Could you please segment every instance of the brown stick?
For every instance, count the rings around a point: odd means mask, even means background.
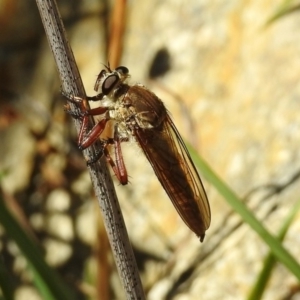
[[[125,27],[126,27],[126,15],[127,11],[126,10],[127,6],[126,4],[127,0],[116,0],[114,6],[113,13],[111,18],[110,29],[110,33],[108,47],[108,51],[107,55],[109,59],[111,68],[114,69],[120,65],[122,54],[123,43]]]
[[[100,207],[108,236],[117,267],[126,295],[127,299],[145,299],[144,294],[135,259],[130,243],[121,211],[116,195],[114,187],[104,157],[100,161],[89,166],[90,175]],[[73,95],[85,99],[86,97],[84,87],[70,46],[66,38],[65,31],[57,7],[55,0],[36,0],[37,4],[49,43],[55,59],[61,80],[63,91],[67,94]],[[97,148],[101,145],[97,144],[88,148],[85,152],[89,158],[96,156]],[[80,121],[75,119],[75,125],[78,133],[80,128]],[[70,107],[75,110],[79,109],[70,102]],[[88,107],[87,101],[83,104]],[[90,122],[94,122],[91,118]]]

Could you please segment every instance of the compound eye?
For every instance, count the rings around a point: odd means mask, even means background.
[[[99,89],[99,87],[101,84],[104,78],[106,73],[107,73],[106,70],[102,70],[97,77],[96,84],[95,82],[94,89],[97,93]]]
[[[129,71],[127,67],[123,66],[120,66],[116,68],[115,71],[116,71],[122,75],[126,75],[129,74]]]
[[[111,75],[109,75],[104,81],[102,85],[102,93],[105,95],[107,95],[112,92],[113,88],[115,87],[119,80],[119,77],[117,75],[113,74]]]

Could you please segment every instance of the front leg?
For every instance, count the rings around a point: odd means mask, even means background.
[[[67,104],[65,107],[66,112],[70,114],[72,117],[77,118],[82,120],[81,127],[79,132],[78,141],[78,145],[80,150],[84,150],[93,144],[99,137],[104,130],[107,122],[110,119],[107,107],[100,107],[91,109],[87,109],[84,105],[84,100],[79,97],[68,95],[65,93],[62,94],[67,97],[69,101],[76,105],[80,110],[77,112],[71,110],[69,105]],[[87,130],[88,126],[89,116],[96,116],[98,115],[104,115],[104,118],[97,122],[92,129],[88,133]]]
[[[84,105],[84,101],[82,97],[72,96],[63,92],[61,93],[72,103],[77,106],[80,110],[79,112],[74,112],[76,111],[71,110],[69,104],[65,105],[65,111],[73,117],[76,118],[83,118],[86,116],[91,116],[100,115],[104,113],[109,109],[105,107],[100,107],[91,109],[87,109]],[[86,99],[88,100],[95,101],[100,100],[103,98],[103,94],[99,94],[91,97],[87,95]]]
[[[78,109],[79,110],[72,110],[68,102],[64,107],[65,112],[71,115],[73,118],[78,119],[83,119],[87,111],[86,107],[85,107],[83,99],[80,97],[75,96],[71,94],[69,94],[64,91],[62,91],[62,95],[68,99],[68,101],[75,105]]]
[[[100,136],[104,130],[106,125],[109,120],[109,117],[99,120],[90,131],[86,133],[87,129],[87,124],[83,121],[86,119],[83,119],[82,125],[79,133],[78,144],[80,150],[83,150],[87,148],[96,142],[96,141]]]
[[[95,101],[102,100],[104,96],[104,94],[102,93],[100,93],[95,96],[87,96],[87,100],[91,101]]]

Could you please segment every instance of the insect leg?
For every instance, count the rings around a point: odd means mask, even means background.
[[[102,100],[104,96],[102,93],[100,93],[95,96],[87,96],[87,100],[91,101],[95,101]]]
[[[83,103],[82,99],[78,97],[69,97],[68,95],[68,99],[76,105],[80,105],[80,112],[78,113],[72,112],[68,106],[66,106],[66,111],[74,117],[82,119],[82,122],[79,134],[78,143],[79,149],[83,150],[87,148],[93,144],[99,137],[105,128],[106,124],[109,120],[108,108],[104,107],[100,107],[87,110],[82,103]],[[118,124],[115,124],[114,137],[115,138],[106,140],[103,144],[103,148],[99,150],[95,157],[87,162],[88,165],[94,163],[104,154],[108,162],[111,166],[116,176],[122,185],[126,185],[128,182],[128,178],[127,171],[125,166],[121,148],[121,143],[124,139],[121,140],[119,135],[118,128]],[[88,119],[89,116],[101,115],[107,113],[104,118],[97,122],[91,130],[87,133]],[[115,158],[116,162],[114,162],[109,152],[108,148],[108,144],[113,144],[115,152]],[[94,97],[87,97],[88,100],[98,100],[100,95],[100,99],[102,99],[102,94],[100,94]]]
[[[114,137],[113,139],[114,143],[115,157],[116,163],[116,167],[118,174],[119,175],[116,174],[119,180],[122,185],[126,185],[128,182],[128,176],[126,168],[124,162],[121,146],[121,142],[125,140],[123,139],[121,140],[119,135],[118,128],[118,124],[116,124],[114,128]]]
[[[124,172],[121,173],[119,167],[113,160],[106,146],[103,150],[103,152],[105,156],[107,161],[110,165],[114,173],[119,181],[122,185],[126,185],[128,182],[127,174],[126,169],[124,169],[125,171],[126,176],[124,176]]]
[[[103,147],[97,154],[94,158],[87,162],[90,164],[94,163],[104,154],[107,161],[110,165],[114,173],[119,181],[122,185],[126,185],[128,182],[128,178],[127,171],[125,166],[121,148],[121,142],[127,140],[123,138],[121,139],[120,140],[118,129],[118,124],[115,125],[114,137],[108,139],[104,141],[104,140],[100,141],[103,143]],[[114,161],[109,152],[108,147],[109,144],[114,145],[115,157],[115,161]]]
[[[68,98],[69,101],[75,105],[81,110],[77,111],[73,111],[68,104],[64,106],[66,113],[70,114],[73,118],[77,119],[81,119],[82,123],[80,128],[78,138],[78,142],[79,148],[86,135],[88,124],[88,111],[85,107],[82,98],[69,95],[63,92],[63,95]]]
[[[73,95],[67,94],[66,92],[62,91],[63,96],[65,96],[68,100],[68,101],[72,103],[78,107],[80,111],[75,111],[71,110],[69,103],[68,105],[67,103],[64,107],[65,112],[69,114],[74,118],[77,119],[81,119],[83,118],[86,111],[86,109],[84,105],[83,99],[79,97],[77,97]]]
[[[87,133],[86,134],[86,130],[87,126],[86,126],[84,121],[85,119],[83,121],[82,127],[81,127],[79,135],[78,144],[80,150],[83,150],[87,148],[93,144],[99,137],[104,130],[106,125],[109,120],[109,118],[107,117],[103,119],[102,119],[96,123],[92,129]]]
[[[104,114],[108,112],[108,108],[104,107],[100,107],[91,109],[86,109],[83,103],[83,99],[79,97],[72,96],[64,94],[69,100],[80,108],[79,112],[72,112],[67,104],[65,107],[66,112],[73,116],[72,117],[81,119],[82,121],[81,127],[79,132],[78,141],[78,145],[80,150],[84,150],[90,146],[96,141],[103,131],[109,119],[109,114],[106,114],[103,119],[97,122],[91,130],[87,133],[88,121],[88,117],[91,116],[100,115]]]

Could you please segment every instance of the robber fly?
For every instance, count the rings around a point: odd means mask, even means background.
[[[83,109],[83,99],[69,96],[69,100],[81,106],[80,116],[67,108],[68,112],[75,117],[81,117],[82,123],[78,143],[80,150],[85,149],[91,145],[100,137],[102,148],[99,153],[105,156],[120,183],[124,185],[128,183],[128,177],[121,149],[121,143],[126,141],[135,140],[144,152],[161,184],[170,198],[178,213],[189,228],[203,241],[206,231],[210,225],[210,206],[203,185],[186,147],[178,131],[170,117],[162,101],[144,86],[140,84],[129,85],[128,80],[130,76],[127,68],[123,66],[117,67],[114,71],[108,65],[98,75],[94,88],[98,95],[91,97],[87,97],[87,100],[100,101],[100,107],[91,109]],[[114,126],[113,138],[101,139],[101,135],[110,120]],[[100,115],[100,119],[91,130],[87,130],[88,117],[91,116]],[[115,152],[115,161],[111,156],[108,149],[108,145],[113,145]]]

